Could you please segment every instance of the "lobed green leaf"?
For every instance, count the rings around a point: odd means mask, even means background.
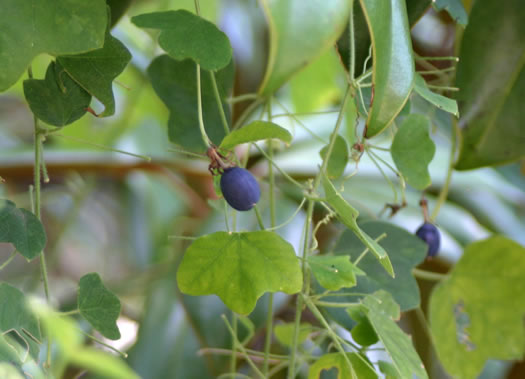
[[[458,106],[456,100],[440,95],[431,91],[428,87],[424,79],[420,74],[416,73],[415,78],[414,85],[414,89],[416,93],[417,93],[426,100],[440,109],[452,114],[457,117],[459,116]]]
[[[315,256],[309,256],[307,260],[314,276],[324,288],[334,291],[338,290],[344,287],[349,288],[356,285],[356,275],[365,275],[365,273],[351,262],[349,256],[334,256],[319,255]]]
[[[264,121],[254,121],[238,129],[234,130],[224,138],[220,145],[222,149],[230,150],[234,147],[240,144],[259,141],[259,140],[272,139],[279,139],[288,144],[292,142],[292,136],[289,131],[272,122]]]

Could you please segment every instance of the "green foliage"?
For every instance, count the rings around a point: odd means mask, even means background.
[[[40,221],[36,218],[34,214],[22,208],[17,208],[15,204],[8,200],[0,199],[0,242],[5,242],[12,243],[19,253],[29,260],[31,260],[38,256],[45,247],[47,238],[44,228]]]
[[[443,110],[454,115],[454,116],[459,117],[459,113],[457,103],[455,100],[443,96],[431,91],[428,87],[424,79],[420,74],[415,74],[414,88],[415,92],[425,99],[438,108]]]
[[[463,255],[454,267],[447,278],[434,289],[430,303],[430,321],[436,348],[441,361],[448,372],[456,378],[477,378],[487,359],[522,359],[524,352],[525,331],[522,320],[525,313],[525,285],[523,279],[523,273],[525,269],[525,248],[503,236],[494,236],[488,239],[473,243],[466,248]]]
[[[347,227],[354,232],[354,233],[376,257],[389,275],[395,277],[393,268],[389,257],[383,247],[362,230],[357,224],[357,218],[360,213],[344,200],[342,196],[338,193],[333,185],[328,178],[323,177],[323,184],[327,201],[337,214],[342,223]]]
[[[207,149],[202,140],[198,126],[196,68],[195,64],[192,60],[177,61],[166,55],[162,55],[153,60],[147,70],[152,85],[155,91],[171,112],[168,122],[168,135],[171,142],[183,146],[188,150],[203,151]],[[204,122],[208,136],[214,144],[219,145],[225,135],[209,72],[201,71],[201,91]],[[233,64],[231,63],[216,74],[217,85],[222,98],[228,95],[233,85]],[[223,101],[224,112],[229,120],[229,109]]]
[[[292,136],[289,131],[272,122],[262,121],[254,121],[238,129],[233,131],[224,138],[220,145],[220,147],[226,150],[230,150],[236,146],[245,143],[254,142],[267,139],[279,139],[287,144],[291,143],[292,139]]]
[[[110,34],[108,28],[105,38],[104,46],[102,48],[85,53],[74,55],[62,55],[57,57],[57,61],[62,65],[67,73],[83,88],[90,94],[99,100],[105,107],[104,111],[99,114],[100,117],[110,116],[115,113],[115,102],[112,87],[112,82],[124,69],[131,59],[131,55],[125,45]]]
[[[185,253],[177,274],[178,285],[182,292],[191,295],[217,294],[231,310],[241,314],[248,314],[254,309],[257,299],[265,292],[275,292],[279,291],[291,294],[301,290],[302,278],[299,262],[291,245],[275,233],[266,231],[236,233],[218,232],[201,237],[194,241]]]
[[[366,135],[369,138],[381,133],[394,119],[404,106],[413,87],[414,75],[414,63],[410,39],[405,3],[400,0],[360,0],[370,30],[374,60],[373,73],[374,96],[368,116]]]
[[[431,179],[428,170],[428,166],[434,157],[435,151],[435,145],[429,135],[429,125],[428,120],[424,115],[412,114],[404,119],[397,132],[392,143],[391,150],[392,157],[398,169],[402,173],[408,184],[417,189],[423,190],[431,184]]]
[[[345,26],[349,12],[349,2],[345,0],[337,0],[328,2],[321,0],[305,2],[301,0],[290,0],[285,2],[264,0],[262,4],[269,27],[269,51],[266,72],[258,92],[263,96],[271,94],[281,87],[291,76],[331,47],[339,37]]]
[[[525,62],[523,58],[525,51],[525,10],[520,0],[510,0],[502,8],[500,0],[489,0],[474,4],[470,17],[470,22],[463,35],[457,71],[456,84],[460,89],[458,96],[459,107],[462,118],[460,122],[462,138],[462,146],[456,169],[463,170],[506,163],[517,160],[524,156],[525,132],[525,124],[521,122],[523,93],[525,89]]]
[[[104,286],[98,273],[92,273],[84,276],[79,280],[78,297],[78,308],[82,316],[98,331],[107,338],[114,340],[119,340],[121,336],[117,326],[116,321],[120,313],[120,302],[118,298]]]
[[[4,31],[0,34],[0,92],[4,91],[15,83],[30,64],[34,57],[42,53],[47,53],[55,56],[63,54],[74,54],[88,51],[102,47],[104,40],[104,32],[108,21],[105,0],[95,0],[88,3],[81,0],[64,0],[58,2],[54,0],[37,0],[22,3],[17,0],[7,0],[2,3],[2,11],[0,15],[0,30]]]
[[[39,349],[38,345],[36,341],[41,341],[41,334],[37,318],[27,309],[25,295],[20,290],[5,283],[0,283],[0,309],[3,309],[0,313],[0,330],[2,334],[12,331],[16,332],[17,336],[25,343],[26,349],[33,357],[37,358]],[[3,351],[12,356],[13,352],[6,350],[4,345]]]
[[[310,256],[307,260],[314,276],[324,288],[334,291],[338,290],[344,287],[348,288],[356,285],[356,275],[366,275],[363,271],[355,266],[350,260],[350,256],[324,256]]]
[[[391,295],[387,292],[381,290],[365,297],[362,303],[363,312],[367,315],[368,319],[391,358],[396,371],[401,378],[409,378],[415,375],[419,378],[429,378],[420,359],[413,347],[411,339],[396,325],[395,321],[399,320],[400,314],[399,307],[394,301]]]
[[[51,62],[47,69],[45,78],[44,80],[30,79],[24,81],[24,94],[33,114],[41,120],[51,125],[61,127],[72,123],[84,115],[91,101],[91,95],[87,92],[70,77],[59,63]]]
[[[279,324],[274,327],[274,332],[275,336],[280,343],[285,346],[289,347],[293,346],[293,339],[295,328],[295,323],[286,323],[284,324]],[[301,323],[299,328],[298,343],[301,344],[307,340],[310,335],[313,331],[313,326],[309,323]]]
[[[348,148],[347,144],[344,138],[337,134],[331,155],[327,164],[327,174],[329,178],[338,178],[343,174],[347,164],[349,155]],[[328,149],[328,145],[327,144],[320,152],[321,156],[325,161]]]
[[[328,370],[335,367],[338,371],[338,375],[337,378],[342,379],[360,378],[365,379],[373,379],[378,378],[371,363],[364,357],[358,353],[346,353],[347,358],[349,359],[352,365],[351,367],[351,371],[349,370],[345,359],[341,353],[332,353],[330,354],[326,354],[322,356],[312,365],[310,367],[308,374],[308,379],[314,379],[321,378],[321,372],[324,370]]]
[[[196,63],[200,65],[203,69],[215,71],[226,67],[232,59],[232,50],[227,36],[212,23],[190,12],[183,10],[174,11],[158,12],[147,14],[139,15],[132,18],[132,22],[139,27],[144,28],[152,28],[161,30],[159,37],[159,45],[173,58],[177,60],[191,59]]]

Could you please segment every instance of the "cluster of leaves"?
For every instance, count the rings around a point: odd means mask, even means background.
[[[153,59],[146,71],[153,88],[169,110],[168,137],[171,142],[197,152],[206,151],[210,141],[226,151],[241,145],[276,140],[292,144],[292,133],[272,121],[271,104],[274,93],[310,62],[336,45],[346,71],[345,91],[339,116],[328,143],[321,149],[322,166],[313,180],[301,184],[292,179],[307,204],[303,251],[298,253],[286,239],[260,221],[261,231],[220,231],[196,238],[186,251],[177,271],[178,288],[187,295],[217,295],[252,331],[253,325],[243,316],[251,313],[264,292],[297,294],[296,322],[275,327],[275,336],[291,353],[285,364],[293,377],[299,364],[309,358],[299,347],[310,339],[322,347],[307,371],[310,378],[320,377],[322,371],[335,367],[342,377],[375,378],[380,371],[390,378],[429,377],[409,337],[396,325],[402,312],[420,307],[420,293],[411,271],[426,258],[426,244],[410,233],[387,222],[358,223],[359,212],[346,200],[338,186],[349,162],[358,163],[363,152],[375,159],[369,140],[389,130],[396,132],[389,148],[395,168],[385,164],[398,175],[404,192],[404,183],[423,191],[432,184],[428,167],[435,153],[427,116],[405,111],[411,95],[416,94],[438,108],[460,118],[462,145],[456,169],[469,169],[511,161],[523,157],[523,128],[517,123],[519,107],[516,99],[523,87],[523,42],[520,38],[524,14],[516,0],[502,11],[495,0],[474,5],[463,39],[456,83],[461,89],[458,102],[432,91],[416,68],[409,30],[431,2],[394,0],[320,1],[291,0],[287,2],[260,2],[269,30],[268,65],[254,97],[256,106],[265,103],[269,119],[233,124],[228,99],[232,91],[235,71],[230,42],[225,33],[197,14],[183,10],[150,13],[131,17],[131,22],[139,28],[159,30],[158,44],[166,53]],[[60,3],[60,12],[42,0],[26,6],[9,0],[0,25],[16,25],[0,36],[0,91],[12,86],[37,54],[46,53],[54,56],[43,79],[29,78],[23,82],[24,95],[35,118],[50,126],[34,133],[52,133],[90,113],[102,118],[116,113],[112,83],[132,58],[124,44],[111,35],[111,11],[104,0],[93,1],[87,6],[76,0]],[[431,329],[436,350],[446,370],[459,377],[476,377],[488,358],[515,359],[523,357],[523,307],[513,307],[520,276],[525,270],[525,249],[504,237],[496,236],[469,246],[450,274],[434,289],[430,306]],[[129,378],[137,377],[121,360],[85,346],[79,326],[44,306],[26,299],[24,293],[4,282],[0,286],[0,307],[7,310],[0,320],[2,357],[20,371],[43,376],[39,356],[43,340],[53,341],[60,353],[52,359],[51,373],[60,378],[69,363],[103,376]],[[120,312],[120,300],[103,285],[98,273],[83,275],[78,286],[77,312],[108,340],[121,338],[116,322]],[[0,203],[0,242],[8,242],[29,261],[39,256],[47,243],[44,229],[37,216],[7,200]],[[489,64],[482,65],[486,37],[496,45],[516,46],[501,78]],[[319,252],[315,231],[335,218],[345,229],[331,250]],[[458,0],[432,2],[436,10],[446,9],[461,26],[467,23],[466,13]],[[226,320],[233,342],[233,355],[240,351],[256,375],[265,376],[246,352],[248,339],[241,340]],[[378,341],[391,360],[372,362],[366,353]],[[29,34],[7,16],[14,14],[38,31]],[[300,321],[305,306],[323,329]],[[313,224],[313,211],[316,204],[327,211],[319,224]],[[350,332],[354,341],[345,340],[332,323],[336,323]],[[480,33],[489,18],[497,33]],[[505,331],[486,333],[494,319]],[[94,96],[105,108],[97,113],[90,106]],[[347,136],[340,134],[343,115],[347,118]],[[509,337],[504,347],[498,344],[502,335]],[[490,288],[484,297],[478,295],[479,288]],[[322,346],[323,338],[331,339],[331,347]],[[496,97],[497,107],[487,107]],[[517,28],[501,27],[506,22]],[[274,192],[272,176],[269,188]]]

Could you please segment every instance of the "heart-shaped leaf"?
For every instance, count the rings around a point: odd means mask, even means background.
[[[23,82],[25,97],[32,111],[37,118],[51,125],[62,127],[69,124],[77,120],[84,115],[91,101],[91,95],[81,87],[67,74],[59,63],[51,62],[46,72],[45,80],[29,79]]]
[[[2,2],[0,17],[0,80],[0,92],[4,91],[14,84],[27,68],[33,58],[42,53],[47,53],[53,55],[81,53],[102,47],[104,42],[104,34],[108,20],[105,0],[95,0],[87,2],[83,0],[67,0],[63,1],[49,0],[36,0],[30,1],[6,0]]]
[[[31,260],[40,254],[44,248],[47,240],[46,234],[42,224],[34,214],[22,208],[17,208],[15,204],[8,200],[4,200],[0,199],[0,242],[7,242],[12,243],[19,253],[29,260]]]
[[[523,273],[525,269],[525,248],[513,241],[501,236],[496,236],[468,245],[461,258],[452,269],[448,278],[435,287],[430,300],[430,321],[436,349],[441,362],[446,370],[454,377],[469,378],[477,377],[488,359],[499,359],[510,360],[523,358],[525,343],[525,331],[523,321],[525,313],[525,283],[523,279]]]
[[[352,230],[355,234],[377,258],[388,274],[394,277],[394,271],[389,257],[384,249],[357,225],[357,219],[359,212],[354,208],[340,195],[327,177],[324,174],[322,179],[327,201],[337,214],[341,222],[351,230]]]
[[[405,1],[399,0],[360,0],[361,5],[367,21],[372,41],[373,59],[373,98],[367,121],[366,137],[370,138],[378,134],[388,127],[404,106],[412,89],[414,78],[414,63]]]
[[[170,115],[168,123],[168,135],[171,142],[180,145],[189,150],[204,151],[209,147],[204,145],[198,125],[196,73],[196,65],[192,60],[177,61],[167,55],[162,55],[153,60],[147,71],[154,89],[157,94],[170,110]],[[201,70],[201,93],[204,124],[208,135],[212,142],[219,145],[225,135],[218,106],[209,72]],[[233,83],[234,70],[232,63],[215,74],[220,95],[223,99],[231,90]],[[228,122],[230,119],[230,109],[224,100],[223,106]]]
[[[327,166],[327,174],[329,178],[338,178],[343,174],[345,169],[348,162],[349,157],[348,146],[344,138],[337,134],[332,152],[329,159]],[[328,149],[328,145],[323,147],[320,153],[323,160],[325,160]]]
[[[131,20],[137,27],[160,29],[159,44],[170,56],[177,60],[182,60],[189,58],[200,65],[203,69],[215,71],[226,67],[232,59],[232,49],[227,36],[212,23],[192,13],[185,10],[157,12],[135,16]]]
[[[95,272],[84,276],[79,280],[78,297],[78,308],[82,316],[98,331],[107,338],[114,340],[120,339],[120,332],[115,322],[119,317],[121,305],[119,299],[103,285],[99,275]]]
[[[20,290],[5,283],[0,283],[0,314],[0,335],[11,331],[15,331],[20,339],[24,341],[32,357],[38,358],[39,346],[35,341],[41,341],[41,334],[37,318],[27,309],[25,296]]]
[[[360,309],[352,308],[348,308],[347,312],[350,316],[357,324],[351,330],[351,334],[354,341],[363,346],[369,346],[374,344],[378,342],[378,338],[377,334],[367,318],[365,313]]]
[[[291,245],[275,233],[266,231],[236,233],[218,232],[198,238],[186,251],[177,273],[177,279],[180,290],[184,293],[191,295],[204,295],[215,294],[219,296],[230,309],[241,314],[249,314],[254,308],[257,300],[263,293],[280,291],[290,294],[300,291],[302,286],[302,274],[299,262]]]
[[[58,57],[57,60],[74,80],[88,92],[99,100],[105,107],[104,111],[99,114],[100,117],[110,116],[115,113],[115,101],[112,86],[113,81],[124,69],[131,59],[131,55],[125,45],[110,34],[108,26],[103,47],[86,53],[74,55],[63,55]]]
[[[456,100],[440,95],[431,91],[428,87],[424,79],[420,74],[416,73],[414,84],[414,89],[416,93],[417,93],[426,100],[440,109],[452,114],[457,117],[459,116],[458,106]]]
[[[321,378],[322,371],[334,368],[338,370],[337,379],[350,379],[354,378],[365,379],[376,379],[377,377],[372,365],[364,355],[360,355],[357,353],[346,353],[347,357],[351,363],[352,367],[352,371],[349,370],[344,356],[340,353],[323,354],[315,363],[310,366],[308,373],[308,379],[317,379]]]
[[[457,98],[462,117],[459,124],[462,129],[462,146],[456,169],[463,170],[485,166],[502,164],[520,159],[525,156],[525,124],[522,120],[523,110],[522,100],[525,89],[525,40],[524,36],[525,14],[522,0],[507,0],[504,7],[499,0],[487,0],[482,2],[476,2],[471,10],[469,24],[465,30],[461,44],[460,59],[457,67],[456,86],[460,88]]]
[[[292,136],[289,131],[272,122],[262,121],[254,121],[238,129],[233,131],[223,139],[220,147],[224,149],[229,150],[240,144],[273,138],[275,139],[279,139],[288,144],[292,141]]]
[[[396,371],[401,378],[413,378],[415,376],[420,379],[429,378],[420,359],[412,344],[411,339],[399,327],[395,321],[399,320],[400,314],[399,307],[388,292],[381,290],[365,297],[362,302],[362,308],[384,346],[386,351],[390,356]]]
[[[258,92],[263,95],[268,95],[274,92],[288,79],[306,65],[334,45],[346,25],[349,12],[349,2],[345,0],[334,0],[330,1],[314,0],[306,2],[302,0],[272,1],[266,0],[261,3],[268,21],[270,42],[268,61],[265,76]]]
[[[429,125],[428,120],[424,115],[416,114],[412,114],[405,118],[397,131],[391,146],[391,155],[397,167],[405,178],[408,184],[417,189],[423,190],[431,184],[431,179],[428,170],[428,166],[434,157],[435,151],[435,145],[429,135]]]
[[[350,262],[349,256],[326,256],[321,255],[317,256],[309,256],[307,260],[312,271],[315,277],[324,288],[334,291],[346,287],[348,288],[356,285],[356,275],[366,275],[363,271]]]

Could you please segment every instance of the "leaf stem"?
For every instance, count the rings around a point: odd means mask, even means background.
[[[212,145],[212,143],[207,134],[204,126],[202,106],[201,75],[200,65],[196,64],[197,95],[198,115],[198,119],[199,127],[203,141],[205,146],[208,147]],[[199,1],[195,0],[196,7],[198,10],[198,2]]]
[[[265,230],[264,222],[263,221],[261,214],[257,205],[254,205],[253,209],[254,209],[258,223],[259,226],[261,230]]]
[[[0,265],[0,271],[4,269],[6,266],[10,264],[12,260],[16,257],[17,252],[16,248],[7,259],[5,262]]]
[[[34,196],[34,207],[33,212],[38,219],[41,220],[41,172],[43,152],[42,131],[39,127],[38,118],[33,114],[34,128],[34,189],[35,187]],[[50,304],[49,283],[45,255],[44,250],[40,254],[40,266],[46,300],[47,304]],[[51,362],[51,340],[49,336],[47,336],[47,348],[46,365],[50,366]],[[28,76],[31,80],[33,77],[32,67],[28,66]]]
[[[209,71],[212,85],[219,112],[222,124],[226,135],[228,135],[230,131],[229,130],[229,126],[225,113],[221,97],[218,88],[214,72],[213,71]]]
[[[349,43],[350,47],[349,66],[349,74],[351,82],[354,83],[355,75],[355,49],[354,26],[354,0],[350,0],[349,27]]]
[[[108,344],[94,336],[84,332],[85,331],[80,330],[82,334],[96,342],[101,345],[118,353],[121,357],[126,358],[128,357],[128,354],[124,352],[123,352],[116,348]]]
[[[439,281],[443,280],[448,277],[448,274],[444,274],[440,273],[432,272],[416,268],[413,268],[412,271],[413,275],[418,278],[430,281]]]
[[[438,198],[430,218],[431,222],[435,222],[436,219],[439,213],[439,210],[446,200],[449,192],[450,184],[455,163],[455,159],[457,146],[457,138],[460,132],[458,124],[456,120],[457,119],[453,119],[452,124],[453,127],[451,133],[451,143],[449,159],[449,164],[446,177],[445,182],[438,196]]]
[[[236,103],[245,101],[254,100],[258,98],[259,96],[256,94],[245,94],[237,96],[227,99],[226,101],[231,104],[235,104]]]

